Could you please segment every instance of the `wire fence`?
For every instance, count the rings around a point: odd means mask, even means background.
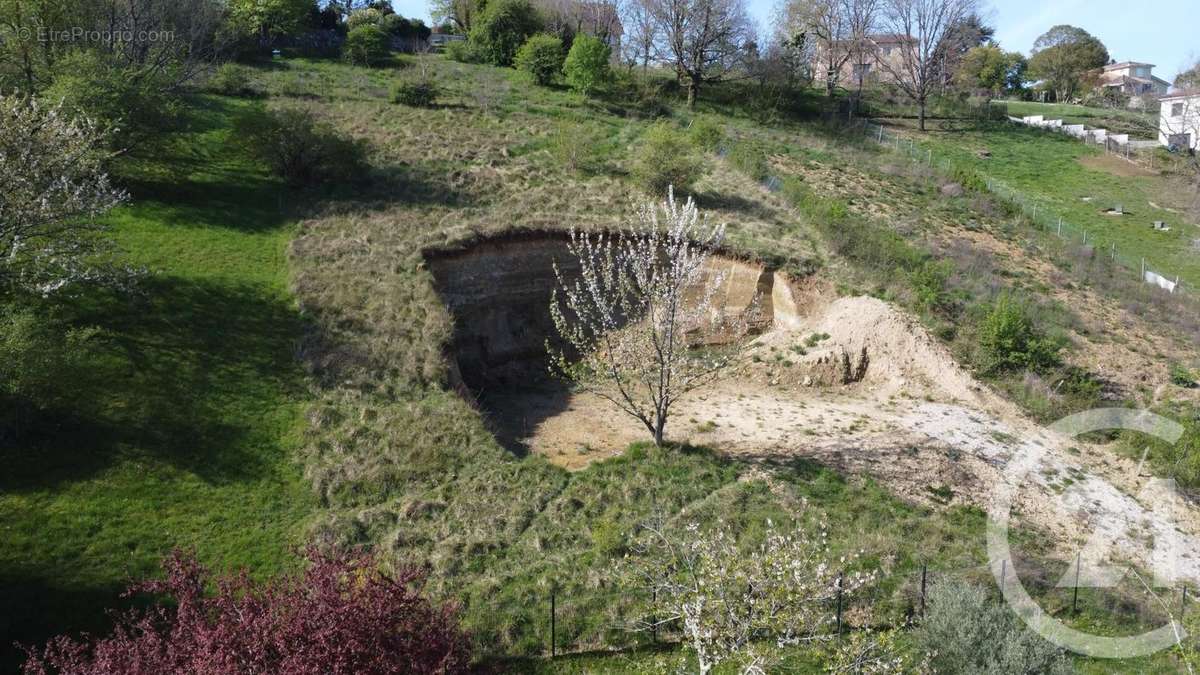
[[[1054,235],[1063,243],[1080,247],[1079,252],[1088,257],[1105,259],[1128,272],[1131,276],[1171,294],[1182,296],[1198,297],[1196,290],[1185,286],[1179,274],[1161,269],[1155,269],[1144,257],[1127,255],[1119,250],[1115,242],[1103,242],[1095,230],[1072,223],[1054,211],[1000,180],[985,176],[979,176],[980,181],[987,191],[1012,207],[1031,221],[1036,228]],[[932,148],[920,146],[914,140],[889,132],[883,125],[861,120],[862,132],[865,137],[881,146],[904,155],[912,161],[922,163],[949,176],[976,175],[972,167],[965,167],[947,158],[936,157]],[[1123,205],[1114,204],[1107,212],[1118,218],[1124,214]],[[1156,221],[1154,228],[1166,228],[1165,224]]]
[[[1129,631],[1148,630],[1173,621],[1180,623],[1194,610],[1194,590],[1184,584],[1156,591],[1153,596],[1130,575],[1114,588],[1094,588],[1079,584],[1079,563],[1046,565],[1018,559],[1015,563],[1005,560],[994,567],[988,563],[962,567],[939,567],[922,563],[901,573],[879,576],[873,584],[843,593],[838,586],[821,605],[819,637],[832,641],[854,631],[913,627],[919,625],[930,610],[931,597],[940,585],[951,583],[988,589],[992,602],[1002,606],[1006,601],[1001,588],[1024,587],[1049,615],[1069,623],[1085,615],[1083,622],[1093,626],[1106,624]],[[487,612],[491,626],[503,633],[506,646],[492,651],[497,658],[551,658],[572,654],[618,652],[685,644],[681,620],[655,620],[655,614],[669,612],[668,604],[642,589],[585,590],[577,589],[549,589],[543,594],[520,602],[473,608]],[[768,642],[777,636],[762,634],[755,637]]]

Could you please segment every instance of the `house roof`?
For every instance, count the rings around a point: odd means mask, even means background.
[[[906,42],[912,41],[915,39],[910,36],[899,34],[876,34],[869,36],[869,39],[877,44],[900,44]]]
[[[1108,71],[1132,67],[1143,66],[1152,68],[1156,66],[1153,64],[1141,62],[1126,61],[1107,65],[1103,67],[1103,71]]]
[[[1200,98],[1200,90],[1196,91],[1185,91],[1167,95],[1159,98],[1160,101],[1165,101],[1179,99]]]

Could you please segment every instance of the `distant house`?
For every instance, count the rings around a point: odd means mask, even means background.
[[[1157,77],[1152,74],[1153,64],[1127,61],[1104,66],[1100,74],[1100,86],[1107,89],[1115,89],[1131,97],[1145,98],[1156,97],[1166,95],[1170,87],[1170,83]]]
[[[895,82],[894,72],[903,72],[903,45],[914,40],[910,37],[894,34],[876,34],[868,37],[860,44],[856,41],[843,41],[835,43],[834,47],[847,57],[837,74],[837,81],[842,87],[851,88],[863,85]],[[814,55],[813,70],[819,81],[824,81],[829,59],[819,48]]]
[[[429,46],[436,50],[443,49],[448,43],[458,41],[463,41],[467,39],[465,35],[434,32],[429,36],[428,41]]]
[[[1200,143],[1200,92],[1169,95],[1161,98],[1159,141],[1164,146],[1195,151]]]

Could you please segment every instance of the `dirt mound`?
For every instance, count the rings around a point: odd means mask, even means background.
[[[787,355],[784,359],[774,358],[775,362],[790,364],[786,369],[777,369],[777,381],[810,385],[846,385],[862,383],[886,395],[902,393],[912,396],[934,395],[938,398],[980,403],[986,391],[957,364],[946,348],[930,335],[919,322],[884,301],[869,297],[848,297],[834,300],[813,310],[797,327],[773,330],[756,341],[755,352],[772,351]]]

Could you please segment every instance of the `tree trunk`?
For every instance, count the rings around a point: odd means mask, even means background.
[[[654,442],[657,447],[662,447],[664,443],[666,419],[665,415],[660,415],[656,421],[656,425],[654,431]]]
[[[926,100],[922,98],[918,100],[919,108],[919,130],[923,132],[926,130]]]
[[[695,103],[701,83],[701,77],[698,75],[693,75],[689,78],[687,93],[687,106],[689,110],[694,109]]]

